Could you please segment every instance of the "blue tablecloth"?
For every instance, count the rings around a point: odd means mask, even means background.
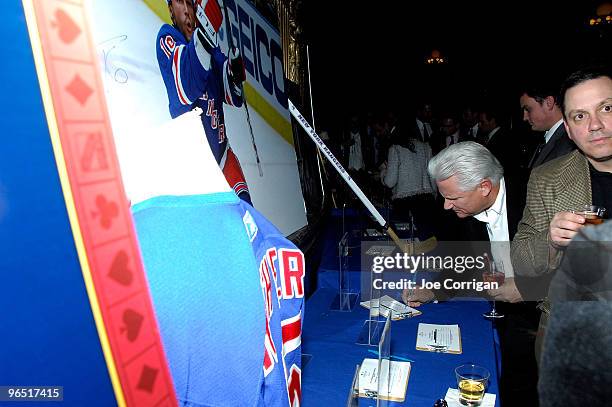
[[[455,367],[465,363],[474,363],[484,366],[492,373],[487,392],[498,394],[497,348],[494,330],[491,323],[481,316],[490,308],[489,302],[480,300],[469,301],[454,301],[423,305],[420,309],[424,314],[413,318],[392,322],[391,332],[392,336],[391,353],[405,355],[415,361],[412,365],[405,402],[391,405],[418,407],[431,407],[438,398],[443,398],[449,387],[456,388]],[[329,307],[336,294],[336,290],[320,288],[306,303],[302,342],[302,353],[313,356],[302,370],[302,386],[303,406],[345,406],[356,366],[365,358],[374,357],[368,350],[377,348],[355,344],[364,321],[368,318],[368,311],[360,305],[351,312],[330,311]],[[463,353],[459,355],[434,353],[415,350],[417,327],[420,322],[440,324],[460,324]],[[375,405],[375,403],[362,398],[360,405]]]

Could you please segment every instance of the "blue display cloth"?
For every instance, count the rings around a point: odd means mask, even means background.
[[[405,402],[390,405],[418,407],[431,407],[437,399],[443,398],[449,387],[456,388],[455,367],[465,363],[474,363],[485,367],[492,373],[486,392],[498,394],[498,349],[495,332],[490,321],[483,318],[482,314],[490,309],[490,304],[483,300],[466,301],[458,300],[446,302],[426,304],[418,308],[424,313],[412,318],[392,322],[391,354],[407,357],[413,360]],[[332,406],[344,406],[348,396],[356,365],[361,363],[364,358],[376,357],[367,351],[376,348],[354,344],[368,315],[368,310],[359,306],[352,312],[329,311],[329,306],[338,291],[331,289],[319,289],[307,302],[302,341],[302,352],[313,356],[302,370],[302,385],[303,405]],[[418,323],[447,324],[459,324],[462,344],[462,355],[447,354],[419,351],[415,349]],[[361,399],[360,405],[374,405],[371,400]],[[500,406],[497,398],[495,406]]]

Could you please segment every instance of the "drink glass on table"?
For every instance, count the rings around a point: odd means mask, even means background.
[[[571,212],[585,217],[585,225],[598,225],[603,223],[606,210],[604,207],[593,205],[586,205],[570,210]]]
[[[460,404],[468,406],[478,406],[482,403],[490,375],[489,371],[484,367],[473,364],[465,364],[456,368],[455,371],[459,393],[459,400]]]
[[[505,275],[502,263],[497,267],[495,262],[489,258],[489,257],[485,252],[485,259],[487,267],[484,268],[482,276],[484,282],[497,282],[499,287],[504,284],[505,279]],[[503,318],[505,316],[496,310],[496,301],[492,299],[492,309],[488,312],[483,314],[484,318],[493,319]]]

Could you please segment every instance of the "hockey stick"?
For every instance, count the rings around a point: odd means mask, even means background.
[[[387,233],[399,248],[404,252],[411,255],[415,252],[413,246],[407,244],[399,238],[392,228],[370,201],[337,159],[321,139],[312,128],[307,121],[290,100],[288,100],[289,108],[290,112],[299,123],[309,136],[315,143],[319,149],[331,163],[340,175],[358,197],[379,224],[385,229]]]
[[[249,110],[242,82],[240,85],[241,95],[243,99],[243,103],[245,108],[247,121],[252,141],[253,148],[255,153],[256,161],[260,177],[263,177],[263,172],[255,140],[254,134],[251,123]],[[223,6],[224,16],[226,28],[226,34],[228,38],[228,44],[229,48],[228,53],[229,55],[235,47],[234,45],[228,11],[226,4],[226,0],[223,0]]]

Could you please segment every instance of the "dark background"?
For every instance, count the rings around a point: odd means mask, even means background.
[[[432,101],[437,110],[452,108],[471,101],[493,100],[502,105],[520,122],[518,89],[524,78],[535,74],[561,78],[581,64],[602,59],[610,61],[611,23],[605,29],[590,27],[588,23],[602,1],[584,0],[564,3],[520,0],[500,2],[434,1],[426,3],[406,1],[387,1],[369,2],[306,0],[303,5],[302,14],[305,39],[310,48],[312,83],[316,121],[323,127],[334,127],[350,113],[394,109],[400,114],[412,111],[414,102],[426,98]],[[436,48],[449,62],[445,65],[425,65],[424,60]]]

